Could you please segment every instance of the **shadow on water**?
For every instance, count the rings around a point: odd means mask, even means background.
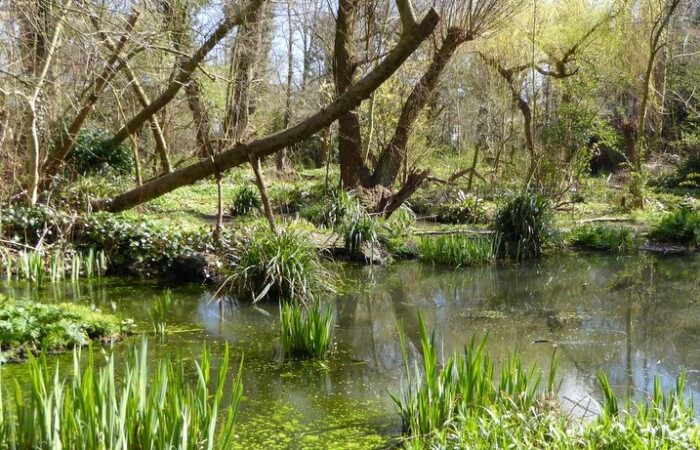
[[[170,353],[186,359],[197,356],[204,342],[217,352],[229,341],[236,359],[245,356],[245,397],[237,431],[240,448],[368,448],[385,446],[401,430],[387,391],[399,391],[401,384],[401,352],[396,327],[400,322],[414,351],[418,343],[418,317],[421,313],[429,327],[435,329],[446,353],[461,348],[473,336],[488,336],[488,347],[496,359],[505,356],[518,348],[528,360],[547,370],[555,346],[560,364],[561,396],[565,408],[590,395],[596,398],[595,373],[604,369],[618,393],[644,398],[652,388],[654,376],[659,376],[665,389],[672,387],[680,370],[687,372],[689,392],[698,399],[700,388],[700,257],[663,258],[640,255],[618,258],[594,254],[577,254],[517,267],[491,267],[449,270],[413,263],[402,263],[383,268],[345,267],[344,274],[357,292],[337,296],[336,352],[324,363],[282,361],[277,337],[278,305],[265,304],[254,307],[230,302],[223,311],[211,299],[211,294],[204,287],[191,285],[172,288],[172,302],[168,319],[169,333],[164,339],[150,338],[154,358]],[[142,331],[149,332],[148,313],[154,299],[165,286],[128,279],[109,279],[92,282],[47,285],[39,291],[17,282],[0,284],[0,290],[10,296],[48,302],[79,302],[134,319]],[[23,365],[5,368],[12,375],[22,378]],[[123,354],[136,336],[116,346],[116,353]],[[70,359],[68,354],[55,360]]]

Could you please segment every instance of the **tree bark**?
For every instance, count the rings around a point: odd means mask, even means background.
[[[58,171],[63,162],[74,146],[78,135],[85,121],[109,83],[116,73],[116,64],[125,45],[128,39],[128,35],[133,28],[139,16],[139,11],[133,11],[129,17],[122,38],[113,46],[112,53],[107,60],[101,73],[95,82],[90,94],[81,108],[67,129],[62,135],[58,145],[49,159],[44,168],[45,178],[55,175]]]
[[[344,188],[349,189],[368,184],[370,174],[363,161],[361,143],[361,131],[357,105],[341,115],[338,119],[338,146],[341,183]],[[341,97],[352,85],[357,66],[353,59],[353,32],[356,20],[357,6],[357,0],[339,0],[334,45],[334,55],[333,64],[336,94]]]
[[[224,20],[216,29],[190,57],[182,59],[180,63],[175,68],[172,79],[166,88],[149,106],[144,108],[117,132],[109,143],[115,145],[119,144],[171,101],[184,85],[188,83],[191,76],[194,71],[212,49],[227,35],[232,28],[252,20],[266,0],[250,0],[247,6],[238,13],[232,16],[227,16]]]
[[[271,154],[283,147],[306,139],[329,125],[349,110],[356,107],[392,75],[434,30],[439,20],[438,13],[431,9],[420,23],[412,29],[403,31],[401,39],[378,66],[350,87],[331,104],[294,126],[273,135],[248,143],[238,143],[211,158],[172,172],[113,198],[95,201],[93,205],[96,210],[122,211],[209,176],[219,171],[224,171],[249,161],[249,155],[260,157]]]
[[[451,28],[448,32],[440,47],[434,56],[428,68],[403,105],[401,112],[393,137],[380,155],[371,181],[373,185],[380,184],[388,188],[394,183],[406,156],[406,149],[411,132],[419,115],[434,93],[441,75],[459,46],[472,38],[470,34],[465,34],[461,28]]]

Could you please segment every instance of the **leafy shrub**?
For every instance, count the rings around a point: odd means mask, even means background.
[[[0,208],[0,235],[10,241],[35,246],[40,240],[47,243],[52,243],[60,240],[74,223],[74,218],[67,214],[44,205],[29,206],[19,205],[11,205]]]
[[[674,243],[695,246],[700,246],[700,212],[685,208],[680,208],[663,216],[660,222],[650,229],[649,237],[653,240],[666,243]]]
[[[76,351],[69,371],[48,362],[45,357],[29,360],[28,383],[14,383],[0,399],[0,447],[11,449],[168,449],[191,450],[232,448],[234,424],[242,394],[242,360],[230,386],[226,383],[229,373],[229,351],[227,345],[221,358],[212,361],[211,352],[205,347],[199,360],[195,364],[196,376],[183,363],[184,358],[162,358],[149,368],[148,361],[152,360],[145,339],[140,349],[129,353],[127,360],[117,364],[114,355],[96,363],[93,352],[89,352],[86,358]]]
[[[66,161],[67,170],[71,170],[80,175],[109,173],[124,174],[130,173],[133,169],[134,165],[133,153],[129,147],[123,144],[110,145],[109,141],[112,135],[109,131],[101,129],[84,129],[79,132],[74,146]]]
[[[437,222],[455,224],[480,223],[485,221],[489,215],[484,207],[482,199],[471,193],[465,193],[461,189],[447,188],[440,189],[426,190],[418,193],[412,197],[412,202],[416,213],[434,218]]]
[[[419,246],[420,258],[425,261],[436,264],[454,267],[459,267],[490,263],[494,261],[495,257],[494,250],[494,243],[492,239],[483,237],[473,237],[460,234],[461,235],[454,235],[434,237],[425,237],[420,240]]]
[[[121,321],[117,317],[92,310],[86,307],[73,304],[62,304],[50,305],[27,301],[18,301],[0,297],[0,347],[6,352],[0,359],[12,358],[41,351],[51,352],[84,345],[95,339],[104,339],[117,337],[122,331]]]
[[[237,216],[244,216],[261,210],[262,204],[258,191],[253,187],[247,184],[245,184],[237,189],[234,194],[233,203],[230,209],[232,215]]]
[[[111,270],[137,274],[159,274],[166,273],[176,259],[193,255],[199,252],[205,252],[214,250],[214,243],[208,230],[204,228],[194,231],[185,231],[159,223],[145,220],[139,221],[104,213],[88,215],[79,225],[75,238],[78,245],[104,251],[109,257]]]
[[[314,245],[305,236],[290,230],[282,231],[278,236],[265,228],[254,232],[243,247],[242,253],[232,276],[232,282],[239,295],[250,294],[254,302],[263,298],[296,299],[304,302],[312,298],[317,292],[331,287],[329,275],[322,266]]]
[[[335,321],[332,308],[324,308],[320,302],[316,301],[307,307],[299,303],[287,302],[281,302],[280,310],[281,341],[285,354],[298,358],[310,358],[323,359],[331,347],[333,329]]]
[[[302,217],[317,225],[324,226],[332,228],[342,224],[351,216],[359,214],[361,209],[355,196],[354,193],[343,190],[333,191],[319,202],[313,204],[301,211]]]
[[[585,226],[575,229],[571,232],[569,240],[572,246],[579,248],[618,253],[622,253],[629,252],[637,248],[638,244],[636,236],[631,230],[621,227],[612,227],[601,225]]]
[[[666,187],[675,188],[687,188],[696,189],[700,188],[700,155],[695,155],[688,158],[682,162],[674,173],[666,177],[663,183]]]
[[[496,255],[501,258],[509,258],[517,260],[524,260],[539,257],[552,236],[550,225],[551,219],[547,200],[539,195],[525,193],[515,197],[499,210],[496,217],[494,227],[497,237]]]

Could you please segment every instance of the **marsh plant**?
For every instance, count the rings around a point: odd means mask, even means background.
[[[545,198],[531,193],[524,193],[515,197],[499,210],[495,218],[494,229],[498,237],[497,256],[504,259],[512,259],[518,261],[536,258],[542,254],[546,246],[551,242],[553,235],[550,225],[551,221],[551,215],[548,202]]]
[[[596,417],[578,419],[567,414],[555,400],[557,363],[553,354],[545,389],[540,387],[540,376],[533,366],[526,368],[519,357],[513,356],[502,363],[499,376],[482,341],[478,344],[472,339],[461,354],[455,353],[444,361],[439,360],[439,350],[434,334],[430,334],[419,316],[422,361],[410,366],[404,338],[401,334],[406,383],[401,394],[392,396],[402,421],[405,437],[403,443],[405,448],[416,449],[451,448],[487,449],[500,448],[544,448],[565,450],[586,449],[651,449],[700,448],[700,428],[695,419],[692,401],[684,397],[685,376],[681,374],[671,392],[663,392],[659,378],[655,379],[652,393],[646,401],[634,403],[628,400],[622,406],[604,372],[599,373],[597,378],[602,396],[600,412]]]
[[[331,348],[335,316],[333,309],[329,306],[322,305],[318,300],[307,306],[292,302],[281,302],[280,307],[281,342],[285,354],[295,358],[306,359],[323,359]]]
[[[492,263],[495,259],[495,247],[497,246],[492,238],[481,236],[470,236],[462,234],[452,235],[433,237],[425,237],[420,240],[419,246],[420,258],[425,261],[430,263],[452,267],[461,267]]]
[[[463,354],[456,353],[448,357],[444,362],[439,360],[439,349],[434,333],[429,333],[423,319],[419,316],[422,368],[416,362],[412,368],[410,364],[404,334],[400,332],[406,381],[402,393],[392,397],[402,421],[404,433],[410,436],[426,436],[439,431],[460,417],[480,416],[484,409],[494,404],[509,403],[521,410],[526,410],[534,405],[538,399],[538,390],[540,383],[540,377],[533,366],[526,370],[520,357],[512,356],[501,367],[500,376],[496,376],[495,366],[485,349],[485,339],[478,343],[473,339],[464,349]],[[553,389],[554,376],[550,376],[548,389]]]
[[[698,247],[700,244],[700,211],[696,211],[688,208],[679,208],[665,215],[649,232],[649,238],[658,242],[680,244]]]
[[[91,248],[85,254],[77,251],[60,249],[46,250],[24,250],[15,253],[6,250],[2,252],[2,263],[7,280],[13,279],[27,281],[34,284],[41,285],[48,280],[53,283],[63,281],[69,276],[74,283],[84,277],[90,278],[105,276],[107,269],[107,259],[104,251],[96,251]]]
[[[589,225],[574,229],[570,234],[569,241],[572,246],[578,248],[617,253],[628,253],[638,248],[639,244],[638,239],[634,232],[626,228],[620,227],[613,227],[602,225]]]
[[[329,273],[323,268],[315,246],[305,235],[290,229],[282,230],[278,235],[265,228],[253,232],[244,248],[231,279],[240,295],[251,295],[254,303],[264,298],[279,299],[296,299],[303,303],[313,298],[318,291],[333,290],[333,281]]]
[[[243,216],[255,213],[261,210],[262,204],[259,194],[256,188],[248,184],[244,184],[235,191],[231,208],[231,214],[235,216]]]
[[[167,319],[171,303],[171,295],[169,290],[165,290],[162,294],[156,298],[150,311],[150,317],[154,333],[158,336],[165,337],[167,330]]]
[[[195,374],[185,369],[181,358],[176,363],[170,358],[161,359],[151,368],[145,339],[140,348],[132,351],[125,363],[116,361],[114,356],[108,356],[105,362],[97,361],[91,349],[85,358],[79,350],[74,352],[72,370],[65,371],[62,366],[49,364],[44,355],[29,360],[29,384],[3,379],[4,389],[0,390],[0,449],[59,449],[90,450],[165,449],[196,450],[231,449],[234,437],[234,426],[242,392],[242,360],[230,385],[226,381],[229,376],[229,350],[227,345],[220,359],[214,361],[208,348],[204,347],[199,361],[194,363]]]
[[[369,245],[373,251],[379,235],[379,225],[378,221],[372,218],[370,214],[360,208],[345,220],[342,228],[345,244],[346,251],[350,254],[357,254],[361,252],[363,245]]]

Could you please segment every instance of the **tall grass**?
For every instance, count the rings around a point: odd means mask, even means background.
[[[105,365],[97,364],[91,350],[85,359],[78,350],[74,352],[72,372],[65,375],[59,365],[53,372],[44,356],[29,361],[29,384],[2,380],[3,388],[0,392],[0,447],[13,450],[34,448],[87,450],[168,449],[195,450],[230,449],[232,444],[235,419],[242,393],[242,359],[235,377],[230,386],[226,383],[229,367],[229,351],[227,346],[222,357],[213,364],[210,351],[205,347],[199,361],[195,363],[195,377],[187,376],[182,361],[174,362],[169,358],[161,360],[151,369],[148,363],[147,343],[144,339],[140,349],[132,351],[126,363],[121,382],[117,382],[116,369],[117,364],[113,356],[108,357]],[[224,402],[224,392],[231,399]]]
[[[569,239],[570,244],[574,247],[578,248],[617,253],[626,253],[632,251],[638,247],[638,239],[632,231],[626,228],[620,227],[611,227],[603,225],[595,225],[593,226],[583,226],[572,230]]]
[[[262,207],[262,203],[257,189],[248,184],[244,184],[235,191],[232,205],[230,209],[233,216],[245,216],[260,211]]]
[[[332,308],[322,306],[318,300],[306,307],[298,303],[284,302],[280,303],[280,321],[282,346],[286,355],[297,358],[323,359],[331,348],[335,317]]]
[[[254,303],[264,298],[283,299],[296,299],[305,302],[313,298],[318,291],[332,289],[332,281],[330,275],[322,266],[315,247],[308,238],[297,232],[290,230],[284,230],[278,235],[262,228],[252,235],[240,258],[232,276],[232,280],[240,295],[251,295]]]
[[[437,433],[459,417],[477,417],[483,412],[485,407],[501,403],[509,403],[521,410],[526,410],[535,404],[541,377],[535,371],[534,365],[527,370],[518,356],[512,356],[501,367],[500,376],[495,376],[495,367],[485,349],[485,339],[478,343],[473,339],[464,349],[462,354],[454,353],[442,365],[438,359],[439,350],[433,333],[429,334],[423,319],[419,315],[419,324],[421,344],[422,368],[416,362],[411,370],[403,332],[401,336],[405,374],[407,381],[401,394],[392,396],[398,413],[401,417],[404,431],[408,436],[423,436]]]
[[[547,200],[543,197],[528,192],[515,197],[502,208],[498,212],[495,219],[494,229],[498,237],[497,257],[512,259],[519,261],[539,257],[552,236],[550,225],[551,217]]]
[[[379,227],[378,222],[371,217],[366,211],[359,209],[345,219],[342,226],[342,230],[345,242],[346,251],[350,254],[355,254],[360,253],[364,244],[367,244],[373,247],[378,242],[378,231]]]
[[[448,235],[450,236],[424,237],[419,242],[420,259],[435,264],[455,267],[459,267],[491,263],[495,260],[494,242],[492,239],[483,237],[472,237],[464,235]]]
[[[2,259],[6,279],[24,280],[39,285],[48,280],[53,283],[62,281],[69,276],[72,281],[76,282],[83,277],[91,278],[105,276],[108,264],[105,253],[101,251],[97,252],[91,248],[85,253],[74,251],[66,251],[62,249],[52,250],[25,250],[15,253],[3,250]]]
[[[156,298],[149,314],[155,335],[162,337],[166,335],[167,329],[167,317],[169,312],[171,301],[170,290],[165,290],[160,296]]]

